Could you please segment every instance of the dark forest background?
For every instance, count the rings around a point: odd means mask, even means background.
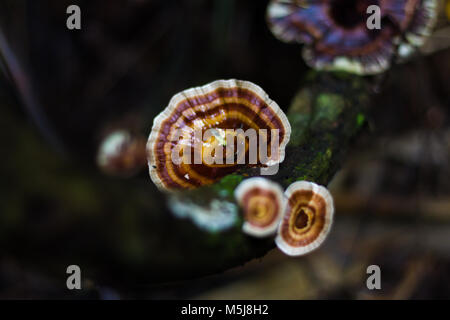
[[[379,92],[371,103],[370,117],[362,134],[355,141],[343,168],[330,185],[336,203],[337,217],[335,226],[323,248],[306,257],[293,260],[274,250],[263,258],[221,274],[185,281],[168,281],[155,285],[121,271],[134,270],[147,247],[134,237],[138,227],[136,207],[159,207],[158,202],[146,203],[145,193],[156,191],[145,169],[135,177],[126,179],[104,176],[96,166],[95,157],[102,133],[113,125],[131,125],[147,137],[155,116],[166,106],[172,95],[184,89],[219,79],[238,78],[258,83],[285,111],[310,70],[301,59],[301,46],[282,43],[273,37],[266,24],[265,14],[268,1],[236,0],[183,0],[175,1],[125,0],[104,1],[1,0],[0,5],[1,46],[2,50],[0,85],[0,138],[2,142],[0,163],[0,298],[217,298],[289,298],[400,298],[448,298],[450,294],[450,89],[450,46],[443,46],[450,37],[448,19],[442,11],[437,28],[441,33],[431,37],[426,51],[419,52],[413,60],[395,66],[386,74],[375,78],[373,91]],[[83,282],[84,290],[74,293],[65,288],[65,266],[77,263],[83,256],[67,257],[67,248],[90,255],[89,268],[103,275],[100,279],[88,277]],[[378,263],[383,271],[383,290],[374,293],[365,288],[365,266]],[[80,5],[82,12],[82,31],[66,29],[66,7],[71,4]],[[19,81],[14,81],[13,73],[18,70],[15,63],[21,66]],[[92,224],[79,224],[88,215]],[[116,269],[115,263],[118,259],[126,262]],[[71,233],[58,234],[62,226]],[[107,252],[96,251],[105,246],[112,249]],[[111,223],[117,226],[113,229],[103,228]],[[123,190],[139,190],[137,195]]]

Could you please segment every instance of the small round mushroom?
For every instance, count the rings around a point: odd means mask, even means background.
[[[235,198],[242,210],[244,215],[243,231],[247,234],[256,237],[264,237],[275,233],[285,208],[285,200],[282,188],[277,184],[265,178],[259,177],[245,179],[235,190]]]
[[[311,182],[305,181],[299,181],[290,185],[285,192],[287,199],[286,211],[278,229],[278,234],[275,241],[279,249],[289,256],[300,256],[308,253],[320,246],[328,235],[333,221],[334,209],[333,200],[331,195],[326,188]]]
[[[234,80],[218,80],[201,87],[186,90],[175,95],[171,100],[165,110],[160,113],[155,119],[147,145],[147,153],[150,175],[152,180],[161,190],[170,191],[181,189],[189,189],[212,183],[244,166],[259,166],[272,165],[283,161],[285,147],[289,140],[291,129],[286,116],[276,103],[270,99],[260,87],[248,81]],[[250,128],[258,132],[263,128],[267,133],[266,141],[268,151],[272,150],[272,146],[278,145],[277,151],[270,155],[271,163],[262,162],[260,158],[253,164],[249,164],[249,143],[244,136],[243,142],[245,154],[239,154],[240,159],[225,159],[227,155],[227,143],[230,131],[236,132],[240,129],[245,132]],[[213,153],[219,148],[224,156],[222,163],[208,162],[204,155]],[[278,131],[278,142],[275,135],[271,134],[273,128]],[[233,138],[235,150],[239,149],[237,141]],[[175,161],[174,152],[180,158]],[[209,137],[203,136],[207,132],[211,133]],[[247,161],[242,161],[242,156],[246,157]]]
[[[97,155],[97,164],[101,170],[107,174],[115,176],[128,177],[132,176],[140,171],[146,165],[146,142],[144,137],[130,132],[124,129],[119,129],[111,132],[103,138],[100,144]]]
[[[347,1],[335,0],[272,0],[268,8],[268,20],[270,28],[276,37],[282,41],[304,43],[303,56],[307,64],[316,69],[331,70],[341,70],[363,75],[380,73],[388,69],[398,46],[400,54],[413,51],[413,47],[422,45],[434,24],[436,16],[436,6],[437,0],[351,0]],[[380,9],[381,25],[379,29],[369,29],[366,24],[369,17],[367,10],[370,5],[377,5]]]

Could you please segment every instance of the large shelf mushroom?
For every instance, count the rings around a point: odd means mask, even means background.
[[[303,57],[307,64],[316,69],[329,70],[341,70],[363,75],[379,73],[389,69],[392,58],[398,47],[398,53],[402,56],[409,55],[415,47],[421,46],[429,35],[436,19],[437,0],[352,0],[348,1],[338,0],[272,0],[268,8],[268,22],[271,30],[278,39],[285,42],[296,42],[305,44],[303,51]],[[368,29],[367,22],[369,15],[367,10],[370,5],[375,5],[379,8],[381,24],[379,28]]]
[[[305,255],[320,246],[326,238],[331,228],[334,212],[334,208],[332,196],[325,187],[306,181],[299,181],[290,185],[284,193],[287,198],[287,202],[285,214],[279,226],[278,233],[275,241],[279,249],[288,255],[295,256]]]
[[[234,80],[218,80],[204,86],[186,90],[175,95],[171,100],[169,104],[155,119],[147,145],[147,154],[151,179],[161,190],[170,191],[180,189],[189,189],[212,183],[244,166],[249,165],[249,157],[255,156],[250,154],[249,144],[245,137],[241,140],[233,139],[234,150],[239,150],[238,142],[242,140],[245,153],[238,155],[229,162],[227,144],[228,133],[235,134],[240,128],[244,133],[249,129],[253,129],[258,133],[262,131],[266,132],[266,146],[269,151],[271,161],[264,161],[258,156],[254,164],[250,164],[256,166],[273,165],[283,161],[285,147],[289,140],[291,129],[286,116],[276,103],[258,86],[248,81]],[[206,155],[213,154],[222,148],[224,157],[222,163],[207,161]],[[278,146],[275,152],[271,154],[272,146]],[[207,131],[212,132],[208,138],[204,135]],[[244,162],[236,158],[245,156]],[[277,135],[272,134],[273,130],[277,131]]]

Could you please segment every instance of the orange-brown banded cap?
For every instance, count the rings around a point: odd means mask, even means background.
[[[213,183],[228,174],[234,172],[241,167],[249,165],[255,166],[273,165],[284,161],[284,149],[289,140],[291,129],[286,116],[276,103],[270,99],[260,87],[250,82],[237,80],[218,80],[204,86],[190,89],[179,93],[174,96],[165,110],[155,118],[152,130],[147,145],[147,154],[149,165],[150,175],[154,183],[162,190],[190,189]],[[265,163],[259,158],[250,164],[249,141],[244,134],[253,131],[258,134],[262,131],[266,132],[265,140],[270,161]],[[206,161],[205,154],[221,157],[215,150],[222,149],[222,164],[218,161]],[[230,161],[228,149],[231,145],[228,141],[233,141],[234,150],[245,150],[237,155],[232,152]],[[272,147],[278,145],[277,152],[271,153]],[[212,133],[208,139],[204,136],[207,132]],[[243,141],[239,146],[237,141]],[[234,140],[227,140],[230,136]]]
[[[285,214],[279,226],[278,233],[275,241],[279,249],[288,255],[297,256],[307,254],[321,245],[330,231],[332,223],[334,211],[333,199],[327,189],[314,183],[305,181],[299,181],[290,185],[286,191],[287,202]]]
[[[257,237],[264,237],[275,233],[285,208],[285,200],[283,191],[279,185],[265,178],[258,177],[245,180],[235,189],[235,197],[244,214],[244,218],[243,231],[248,234]]]

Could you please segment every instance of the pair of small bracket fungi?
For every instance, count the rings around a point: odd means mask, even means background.
[[[214,144],[216,148],[226,148],[222,139],[217,139],[196,141],[195,130],[203,131],[210,129],[220,131],[232,129],[278,130],[279,135],[271,135],[265,140],[268,146],[278,142],[277,155],[271,154],[271,163],[281,163],[284,159],[285,148],[290,138],[291,127],[285,114],[273,100],[258,86],[247,81],[231,80],[219,80],[204,86],[187,90],[174,96],[166,109],[155,118],[152,130],[147,145],[147,154],[151,179],[161,190],[170,192],[182,189],[190,189],[210,184],[242,167],[242,164],[208,164],[204,162],[197,164],[172,161],[173,152],[181,144],[190,147],[199,142],[202,146]],[[330,229],[334,209],[331,196],[326,189],[310,182],[297,182],[291,185],[284,194],[279,185],[264,178],[258,177],[244,180],[235,190],[235,197],[244,214],[243,232],[253,236],[260,237],[272,235],[278,230],[277,245],[285,253],[291,255],[299,255],[307,253],[320,245]],[[182,139],[172,139],[176,131],[182,131]],[[250,149],[245,145],[246,160]],[[258,159],[257,167],[266,165]]]
[[[327,189],[314,183],[306,181],[293,182],[284,193],[279,185],[265,178],[257,177],[245,180],[235,189],[235,196],[244,214],[243,230],[248,234],[258,237],[269,236],[277,231],[276,244],[281,251],[288,255],[297,256],[307,254],[321,245],[330,231],[334,213],[333,199]]]
[[[307,64],[313,68],[324,70],[340,70],[363,75],[376,74],[387,70],[390,66],[392,58],[397,55],[401,58],[405,58],[412,54],[416,48],[421,46],[430,35],[437,18],[438,0],[272,0],[268,6],[267,15],[268,23],[273,34],[280,40],[284,42],[293,42],[305,44],[302,55]],[[366,12],[371,5],[375,5],[379,8],[380,24],[379,28],[368,29],[367,22],[372,11]]]

